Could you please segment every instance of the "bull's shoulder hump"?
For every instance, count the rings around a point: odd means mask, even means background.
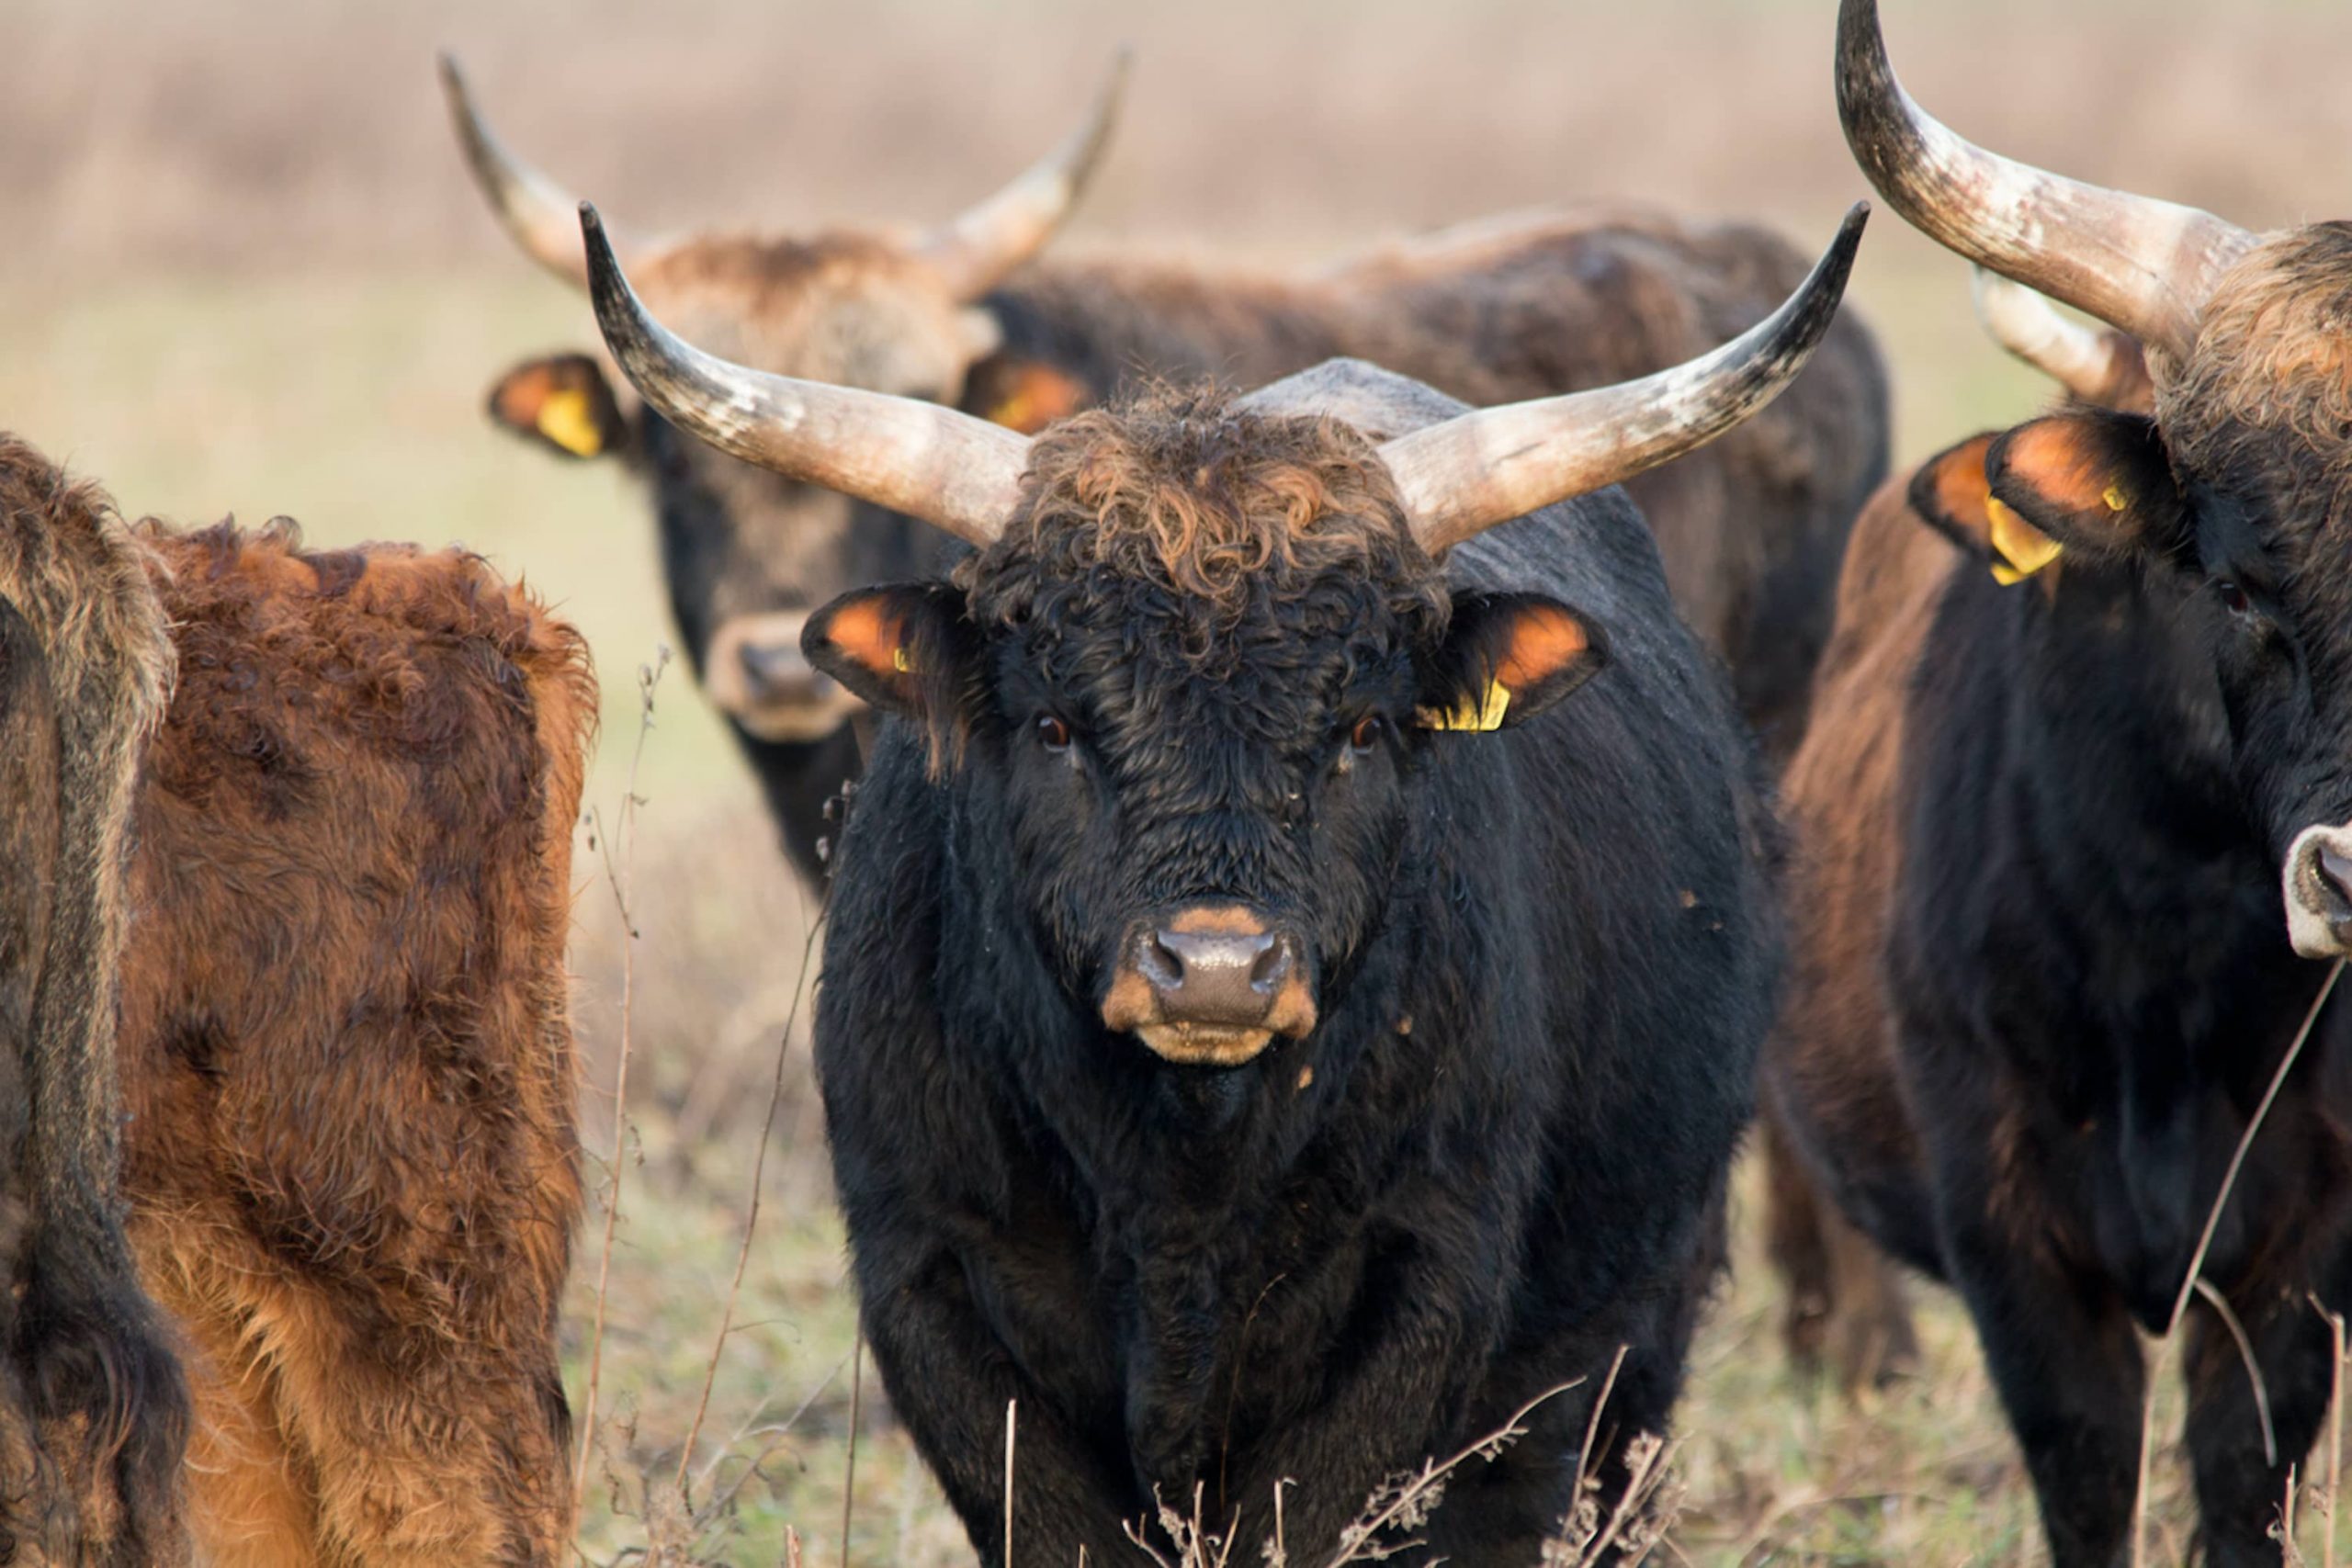
[[[1261,388],[1238,400],[1238,407],[1263,414],[1330,418],[1342,421],[1376,442],[1407,434],[1468,412],[1468,406],[1416,380],[1356,358],[1334,358]]]

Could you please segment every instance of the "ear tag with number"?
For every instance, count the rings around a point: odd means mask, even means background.
[[[1466,696],[1450,709],[1420,708],[1416,710],[1416,719],[1420,728],[1435,731],[1491,732],[1501,728],[1510,699],[1510,692],[1499,682],[1489,682],[1481,703],[1474,705]]]

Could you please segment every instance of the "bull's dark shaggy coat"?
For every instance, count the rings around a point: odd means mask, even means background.
[[[173,653],[140,547],[98,491],[72,482],[25,445],[0,434],[0,1540],[32,1562],[141,1565],[186,1561],[178,1474],[188,1427],[187,1392],[156,1315],[140,1291],[124,1235],[118,1185],[116,999],[125,922],[123,887],[132,783],[140,749],[163,713]]]
[[[570,1550],[568,1422],[557,1360],[555,1314],[580,1202],[565,966],[571,836],[595,704],[579,637],[475,557],[393,547],[311,553],[283,520],[261,530],[141,528],[179,652],[180,680],[164,725],[146,753],[135,815],[134,928],[124,979],[121,1042],[132,1238],[148,1287],[185,1326],[200,1416],[189,1484],[196,1527],[210,1562],[557,1563]]]
[[[1857,532],[1832,678],[1788,782],[1804,919],[1789,1024],[1774,1045],[1771,1081],[1849,1212],[1886,1245],[1962,1290],[2034,1478],[2058,1564],[2120,1561],[2135,1483],[2144,1367],[2138,1332],[2165,1324],[2233,1148],[2326,973],[2292,953],[2281,911],[2279,862],[2297,829],[2352,818],[2352,561],[2346,557],[2345,331],[2352,321],[2352,228],[2333,223],[2266,242],[2222,280],[2188,362],[2160,381],[2157,418],[2073,412],[1970,446],[1925,473],[1911,496],[1948,538],[1890,509]],[[2278,1461],[2267,1464],[2249,1382],[2226,1329],[2201,1300],[2189,1308],[2188,1427],[2208,1562],[2278,1562],[2267,1530],[2329,1398],[2329,1334],[2311,1301],[2352,1309],[2352,999],[2327,1010],[2250,1154],[2202,1269],[2250,1335],[2269,1396]],[[2060,562],[2027,584],[2000,590],[1951,513],[1971,496],[1979,516],[1990,492],[2064,544]]]
[[[1502,1461],[1461,1474],[1412,1561],[1529,1562],[1574,1502],[1576,1449],[1617,1347],[1631,1347],[1602,1427],[1616,1440],[1667,1425],[1694,1318],[1720,1250],[1724,1188],[1778,966],[1767,825],[1750,751],[1719,674],[1675,614],[1649,532],[1614,491],[1491,531],[1434,567],[1408,540],[1385,472],[1349,426],[1208,400],[1089,415],[1042,442],[1025,511],[957,582],[893,602],[917,621],[908,673],[945,746],[889,722],[841,852],[817,1024],[820,1070],[865,1325],[885,1381],[987,1562],[999,1560],[1006,1403],[1020,1402],[1014,1551],[1035,1562],[1131,1561],[1121,1529],[1161,1496],[1236,1532],[1235,1561],[1256,1558],[1280,1481],[1291,1560],[1318,1560],[1382,1479],[1489,1430],[1535,1394],[1575,1379]],[[1175,898],[1239,899],[1302,931],[1319,971],[1317,1027],[1237,1068],[1177,1066],[1099,1021],[1106,957],[1132,912]],[[1609,666],[1550,710],[1496,734],[1431,734],[1410,728],[1432,682],[1478,679],[1443,653],[1510,590],[1554,594],[1606,631]],[[1419,423],[1457,412],[1448,400],[1361,367],[1336,374]],[[1394,721],[1370,747],[1346,750],[1362,713]],[[1080,739],[1057,750],[1035,720],[1059,712]]]
[[[1035,265],[978,303],[1001,344],[974,362],[968,324],[917,265],[888,245],[851,234],[770,243],[720,236],[687,242],[647,266],[635,280],[650,308],[692,342],[750,367],[812,379],[936,399],[1027,428],[1159,382],[1257,387],[1337,355],[1369,359],[1477,405],[1500,403],[1613,383],[1689,360],[1755,324],[1797,287],[1810,262],[1776,235],[1746,224],[1685,224],[1657,216],[1590,212],[1456,232],[1366,257],[1315,277],[1251,277],[1134,261]],[[1675,599],[1706,642],[1728,657],[1742,709],[1778,754],[1801,729],[1812,664],[1827,633],[1837,562],[1853,515],[1885,473],[1889,420],[1884,373],[1870,332],[1847,312],[1787,394],[1737,431],[1629,487],[1659,539]],[[922,525],[718,455],[623,399],[629,412],[611,441],[652,482],[666,585],[685,650],[707,684],[715,638],[730,618],[812,609],[849,587],[938,571],[944,549]],[[857,749],[846,722],[821,739],[763,739],[757,715],[733,714],[736,729],[803,874],[818,877],[824,803],[856,769]]]

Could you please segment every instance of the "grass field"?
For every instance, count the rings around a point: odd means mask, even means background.
[[[1128,117],[1073,247],[1166,246],[1277,265],[1486,210],[1613,193],[1775,219],[1811,250],[1861,186],[1839,144],[1827,93],[1830,0],[1678,0],[1645,6],[1508,0],[1079,5],[1078,0],[898,0],[858,9],[737,0],[379,6],[243,0],[164,10],[130,0],[0,0],[13,68],[0,111],[0,423],[110,485],[127,510],[198,520],[298,515],[316,541],[464,540],[544,591],[588,632],[605,685],[605,728],[589,798],[614,829],[640,736],[639,674],[669,634],[642,502],[609,467],[557,462],[494,433],[479,406],[492,378],[519,355],[589,341],[584,308],[507,252],[476,205],[441,127],[431,49],[462,48],[491,113],[533,158],[644,228],[714,220],[937,219],[987,188],[1057,135],[1116,41],[1135,43],[1139,67]],[[636,839],[583,831],[576,956],[589,1145],[625,1181],[606,1303],[583,1556],[775,1564],[796,1529],[808,1563],[874,1564],[967,1562],[961,1534],[852,1354],[853,1317],[808,1074],[805,1022],[788,1031],[810,919],[722,733],[676,665],[661,676],[643,747]],[[1984,140],[2086,175],[2207,204],[2248,223],[2323,214],[2352,198],[2337,156],[2352,138],[2352,13],[2303,0],[2046,6],[1886,0],[1896,55],[1921,98]],[[1962,1317],[1948,1297],[1923,1292],[1928,1364],[1918,1381],[1856,1405],[1791,1386],[1744,1178],[1736,1267],[1699,1344],[1677,1463],[1683,1506],[1665,1560],[1709,1564],[2041,1562],[2030,1497]],[[1959,266],[1881,213],[1852,289],[1895,363],[1902,458],[2032,409],[2043,389],[1981,343]],[[622,1024],[623,945],[605,854],[633,890],[632,1076],[617,1156],[609,1089]],[[566,1328],[575,1411],[585,1403],[603,1214],[584,1229]],[[706,1415],[695,1418],[746,1218],[772,1085],[780,1086],[752,1247]],[[2190,1516],[2177,1453],[2158,1453],[2157,1561],[2180,1558]]]

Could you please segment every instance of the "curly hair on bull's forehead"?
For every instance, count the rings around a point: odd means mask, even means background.
[[[1114,408],[1085,412],[1047,431],[1035,442],[1023,501],[1001,539],[957,573],[981,621],[1009,625],[1076,597],[1125,602],[1141,586],[1183,621],[1201,658],[1261,616],[1288,624],[1283,609],[1374,594],[1415,636],[1442,632],[1452,608],[1441,570],[1413,541],[1390,475],[1365,436],[1337,420],[1239,412],[1223,391],[1157,389]]]
[[[2330,221],[2274,236],[2252,251],[2224,276],[2203,311],[2196,344],[2177,376],[2160,378],[2157,418],[2174,459],[2185,477],[2211,480],[2256,477],[2326,514],[2352,493],[2352,224]],[[2282,434],[2296,442],[2291,457],[2278,446]]]

